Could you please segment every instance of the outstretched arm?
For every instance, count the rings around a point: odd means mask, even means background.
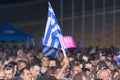
[[[63,66],[61,67],[59,71],[57,71],[57,73],[55,75],[56,79],[60,79],[66,67],[68,66],[69,62],[68,58],[66,57],[65,57],[62,62]]]

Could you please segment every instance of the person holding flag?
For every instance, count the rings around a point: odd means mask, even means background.
[[[56,72],[54,76],[55,76],[56,79],[60,79],[66,67],[68,66],[69,62],[69,61],[61,44],[60,38],[63,36],[58,24],[57,20],[51,5],[49,1],[48,4],[48,15],[46,27],[45,32],[43,39],[42,44],[46,46],[56,48],[62,50],[63,50],[64,55],[64,59],[62,61],[63,64],[61,68]]]

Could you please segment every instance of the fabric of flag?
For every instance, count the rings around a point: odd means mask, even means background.
[[[60,29],[55,15],[51,5],[49,1],[48,3],[48,7],[49,5],[48,10],[48,15],[46,27],[45,32],[43,39],[43,40],[42,44],[46,46],[53,47],[59,49],[61,49],[61,46],[59,38],[62,36],[62,33]]]
[[[44,56],[49,56],[47,55],[55,57],[55,55],[59,53],[59,49],[53,48],[54,47],[43,46],[42,52],[44,53]]]
[[[42,35],[42,38],[40,39],[40,50],[42,50],[42,52],[43,52],[44,56],[51,56],[53,57],[56,58],[56,56],[58,53],[59,52],[59,49],[53,48],[53,47],[48,47],[48,46],[45,46],[42,44],[43,38],[44,35]],[[44,34],[44,33],[43,33]]]

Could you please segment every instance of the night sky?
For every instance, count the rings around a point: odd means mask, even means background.
[[[25,31],[29,33],[33,34],[38,37],[39,36],[41,35],[42,31],[39,30],[44,30],[47,18],[48,6],[48,1],[50,1],[55,13],[58,20],[59,22],[60,20],[61,14],[60,9],[61,11],[60,1],[62,0],[0,0],[0,25],[4,23],[4,22],[8,22],[13,24],[14,25],[18,25],[18,27],[20,27]],[[72,14],[72,0],[63,0],[63,18],[71,18]],[[82,0],[74,0],[74,16],[82,16]],[[85,14],[92,14],[93,4],[92,0],[84,0],[85,2]],[[95,0],[95,13],[103,12],[103,0]],[[105,9],[106,13],[110,11],[113,11],[113,1],[115,1],[115,0],[105,0]],[[64,32],[68,32],[67,31],[69,32],[65,34],[71,34],[70,33],[69,29],[65,26],[71,27],[71,20],[66,20],[68,21],[64,22]],[[88,20],[87,26],[88,30],[89,28],[91,29],[93,28],[89,27],[92,25],[92,17],[89,17],[84,20]],[[98,16],[96,20],[96,23],[101,26],[102,24],[102,16]],[[79,19],[78,22],[80,24],[75,24],[76,29],[74,30],[81,30],[81,19]],[[116,10],[119,10],[120,8],[120,0],[116,0],[116,6]],[[112,21],[112,17],[111,17],[106,15],[106,23],[108,23],[111,19]],[[29,31],[27,27],[31,27],[29,29],[36,32],[33,32]],[[31,4],[25,4],[27,3],[33,3]],[[119,16],[115,17],[118,18],[119,18]],[[74,22],[77,23],[77,20]],[[108,16],[110,19],[109,21]],[[33,23],[32,25],[30,24]],[[77,34],[76,36],[78,36]],[[20,6],[21,5],[23,6]],[[37,23],[39,24],[36,24]],[[89,24],[90,22],[90,25]],[[87,30],[86,31],[87,33]]]
[[[47,13],[48,7],[47,2],[50,1],[55,13],[58,19],[59,17],[60,19],[61,14],[60,16],[60,7],[61,9],[60,2],[62,0],[0,0],[0,14],[1,16],[0,23],[7,22],[5,21],[14,23],[19,22],[27,22],[25,21],[29,22],[29,20],[35,21],[42,20],[46,20]],[[63,16],[66,17],[70,17],[72,14],[72,0],[63,0]],[[74,0],[74,16],[78,16],[82,15],[82,0]],[[84,0],[85,2],[85,14],[88,14],[92,13],[93,6],[93,2],[92,1],[94,0]],[[103,12],[103,0],[95,0],[95,10],[96,14],[98,12]],[[113,1],[115,0],[105,0],[105,5],[106,11],[113,10]],[[116,9],[120,9],[120,0],[116,0]],[[22,5],[22,4],[27,3],[31,3],[33,2],[33,4],[31,5]],[[18,6],[14,6],[15,5],[17,5],[18,3]],[[20,3],[22,6],[19,6]],[[35,2],[37,3],[34,4],[34,2]],[[12,8],[11,5],[13,5],[13,6]],[[8,5],[8,7],[5,6]],[[9,6],[10,5],[10,8]]]

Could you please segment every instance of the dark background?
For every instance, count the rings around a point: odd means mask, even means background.
[[[74,38],[76,43],[80,40],[82,39],[82,0],[74,0],[74,19],[72,17],[72,0],[63,0],[63,25],[61,25],[62,22],[60,21],[61,17],[61,0],[0,0],[0,25],[1,25],[6,22],[8,22],[14,25],[20,29],[34,36],[35,38],[36,44],[40,44],[39,43],[42,37],[42,34],[44,31],[47,19],[47,11],[48,7],[47,2],[50,1],[55,13],[63,33],[63,35],[74,35],[73,38]],[[113,24],[113,14],[114,9],[113,2],[114,0],[105,0],[105,32],[105,36],[103,39],[102,30],[103,32],[103,0],[95,0],[95,41],[94,45],[97,46],[102,47],[109,47],[112,45],[114,45],[118,47],[120,47],[120,27],[119,29],[120,23],[120,0],[115,0],[116,1],[115,16],[116,14],[115,23],[115,27]],[[93,45],[92,36],[92,21],[93,17],[92,13],[93,9],[93,0],[84,0],[85,2],[85,29],[84,38],[85,36],[84,42],[84,46],[86,46]],[[117,28],[116,29],[115,32],[115,40],[114,44],[113,43],[113,27]],[[74,32],[72,32],[72,20],[74,20],[74,28]],[[104,38],[105,44],[103,43]],[[104,46],[102,45],[104,44]]]

